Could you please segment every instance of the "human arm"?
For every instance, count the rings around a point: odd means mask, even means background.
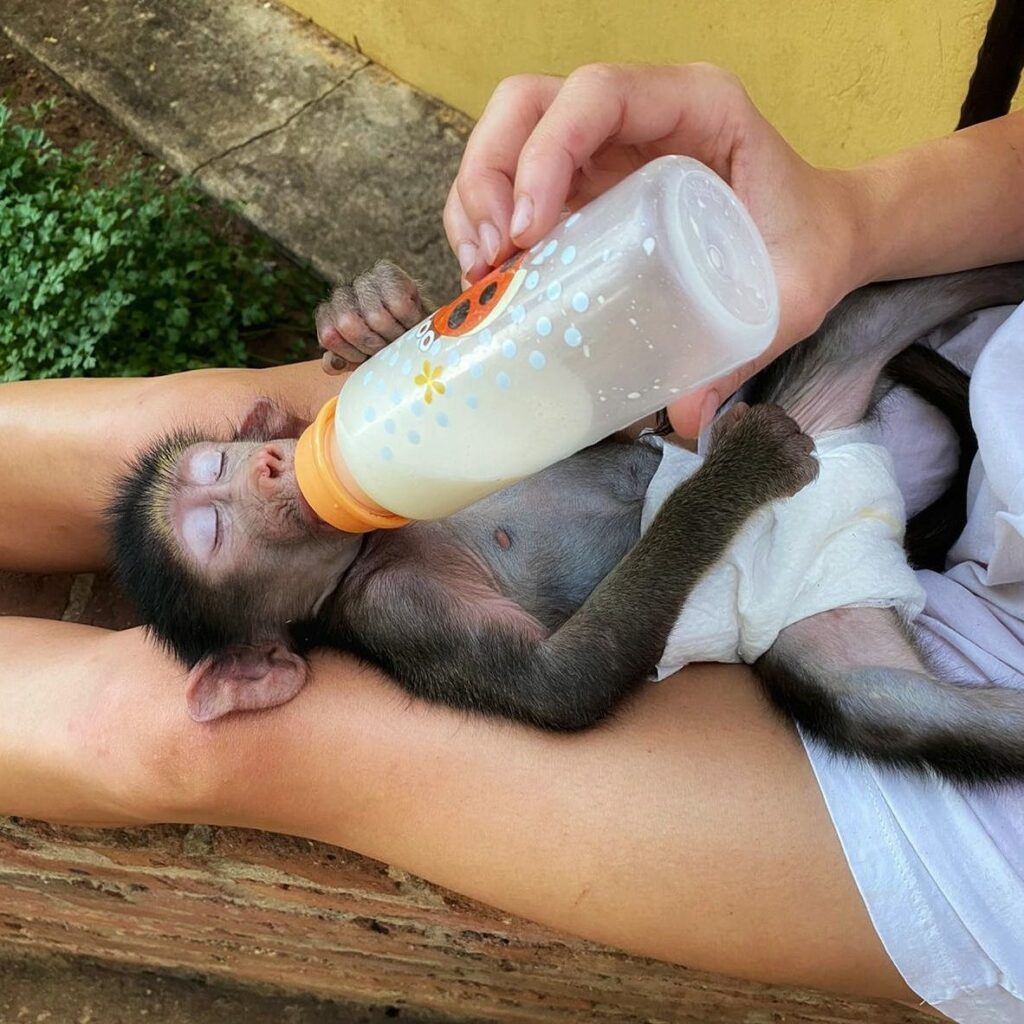
[[[529,246],[554,226],[564,206],[582,204],[646,161],[664,153],[685,153],[700,159],[729,181],[758,223],[771,254],[780,291],[781,321],[775,342],[764,356],[709,388],[684,397],[671,410],[676,430],[692,436],[719,400],[786,348],[810,334],[841,296],[870,280],[930,274],[1019,258],[1024,254],[1024,210],[1015,200],[1024,182],[1024,114],[1015,114],[847,171],[814,168],[800,157],[763,118],[735,76],[706,64],[664,67],[591,65],[562,78],[522,75],[500,84],[470,139],[446,207],[445,223],[450,243],[473,280],[514,247]]]
[[[1019,200],[1024,191],[1024,109],[864,164],[843,174],[854,197],[856,255],[850,288],[872,281],[931,275],[1024,259],[1024,205]]]
[[[911,999],[872,931],[798,739],[763,703],[744,668],[698,667],[680,684],[654,687],[608,727],[567,737],[482,720],[410,701],[376,671],[337,655],[316,656],[308,688],[285,707],[200,726],[184,715],[181,673],[138,629],[118,633],[61,622],[0,618],[0,696],[6,709],[0,724],[0,813],[104,827],[176,822],[259,828],[329,842],[384,861],[471,897],[572,934],[701,970],[867,995]]]
[[[260,395],[270,395],[301,418],[311,420],[322,404],[337,393],[339,380],[322,374],[319,361],[265,370],[225,369],[195,371],[162,378],[25,381],[0,385],[0,477],[5,483],[4,501],[0,502],[0,568],[32,572],[92,571],[105,565],[107,544],[100,512],[110,498],[114,479],[138,448],[167,430],[169,426],[200,425],[228,436]]]

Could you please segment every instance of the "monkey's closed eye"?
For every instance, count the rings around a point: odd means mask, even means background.
[[[225,451],[213,449],[207,449],[195,455],[190,461],[189,469],[192,482],[202,485],[209,484],[219,481],[223,473],[226,461]]]
[[[219,514],[213,505],[188,509],[183,516],[181,529],[183,542],[193,556],[201,560],[209,557],[215,549],[219,539],[220,529]]]

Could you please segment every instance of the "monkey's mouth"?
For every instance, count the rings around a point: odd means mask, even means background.
[[[294,507],[297,513],[297,517],[306,524],[318,530],[328,529],[333,530],[324,520],[320,518],[307,501],[302,494],[300,490],[296,487],[295,496],[295,502]]]

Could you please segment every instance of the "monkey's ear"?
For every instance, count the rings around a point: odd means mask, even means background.
[[[287,412],[268,397],[262,396],[254,401],[239,427],[236,434],[236,440],[248,440],[265,441],[284,438],[297,438],[309,424],[306,420]]]
[[[268,643],[234,646],[216,654],[207,656],[194,667],[189,674],[187,696],[189,715],[195,722],[211,721],[231,712],[269,708],[285,703],[297,695],[306,681],[308,669],[306,661],[282,643]]]

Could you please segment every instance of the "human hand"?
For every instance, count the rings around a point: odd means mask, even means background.
[[[566,78],[526,75],[507,79],[498,86],[472,134],[446,204],[444,220],[449,242],[459,259],[466,281],[475,281],[514,250],[534,244],[555,226],[565,209],[583,205],[650,160],[669,153],[686,154],[704,162],[729,183],[758,224],[773,262],[780,295],[780,326],[772,346],[763,356],[715,383],[683,397],[668,408],[674,428],[685,436],[694,436],[708,423],[722,400],[784,350],[813,332],[831,307],[860,281],[854,251],[856,213],[854,195],[844,173],[817,169],[805,162],[761,115],[736,77],[709,64],[674,66],[593,65],[578,69]]]

